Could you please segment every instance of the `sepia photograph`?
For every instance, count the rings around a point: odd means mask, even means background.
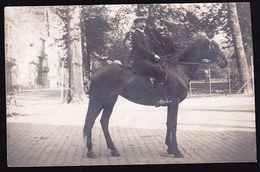
[[[233,163],[257,163],[254,61],[250,2],[224,2],[222,3],[158,3],[136,4],[58,5],[40,6],[5,6],[4,13],[5,86],[6,100],[6,147],[8,167],[43,167],[143,165]]]

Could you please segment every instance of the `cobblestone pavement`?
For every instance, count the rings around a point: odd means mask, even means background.
[[[93,159],[86,158],[86,151],[85,142],[82,136],[82,131],[87,105],[85,104],[75,104],[67,105],[44,101],[44,105],[36,103],[25,108],[22,115],[18,117],[7,117],[7,150],[8,166],[12,167],[31,166],[77,166],[110,165],[153,164],[206,163],[239,162],[256,162],[256,154],[255,117],[253,102],[252,98],[242,98],[239,106],[236,98],[226,98],[224,103],[222,99],[214,98],[195,98],[188,99],[181,104],[179,112],[177,137],[179,145],[179,149],[183,152],[185,158],[175,158],[166,153],[165,136],[166,109],[137,105],[120,98],[114,110],[111,120],[110,131],[115,144],[122,156],[117,157],[112,157],[109,150],[106,147],[105,140],[98,121],[95,124],[93,131],[93,146],[97,157]],[[219,106],[208,106],[209,101]]]
[[[175,158],[166,154],[166,148],[164,145],[164,130],[157,130],[129,128],[113,127],[111,130],[115,143],[121,154],[121,157],[112,157],[109,150],[106,147],[100,128],[94,127],[94,147],[96,152],[97,158],[91,159],[87,158],[84,141],[81,134],[83,128],[79,126],[57,126],[42,124],[34,125],[36,124],[16,123],[8,124],[8,166],[69,166],[92,165],[118,165],[141,164],[165,164],[188,163],[209,163],[232,162],[251,162],[256,160],[255,137],[254,133],[250,132],[236,131],[223,131],[219,132],[201,131],[191,131],[179,130],[178,134],[179,146],[185,157],[183,158]]]

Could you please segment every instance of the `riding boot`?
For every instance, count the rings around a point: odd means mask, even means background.
[[[152,84],[151,91],[157,98],[157,100],[155,104],[155,107],[164,106],[168,106],[171,101],[164,100],[160,97],[165,97],[164,94],[163,87],[163,83],[157,83],[155,79],[154,78],[150,78]],[[160,90],[159,88],[160,86]]]

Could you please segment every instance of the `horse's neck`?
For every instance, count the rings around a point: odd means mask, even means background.
[[[193,60],[198,58],[194,58],[195,56],[197,57],[197,54],[194,54],[193,49],[193,47],[189,46],[191,47],[186,48],[185,50],[181,52],[176,56],[180,62],[183,62],[187,64],[179,64],[182,70],[189,79],[192,79],[199,66],[198,64],[194,64],[192,63],[197,63],[197,62]]]
[[[182,70],[189,79],[192,79],[196,72],[199,66],[200,65],[192,65],[194,64],[190,65],[184,64],[185,65],[181,65]]]

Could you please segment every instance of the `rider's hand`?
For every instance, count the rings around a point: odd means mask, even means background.
[[[159,57],[156,53],[155,55],[155,59],[158,60],[160,59],[160,55]]]

